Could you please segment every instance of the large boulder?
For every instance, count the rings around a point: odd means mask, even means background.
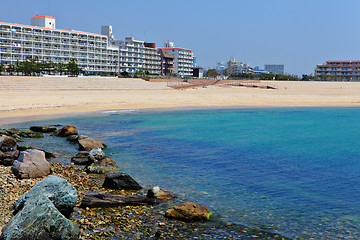
[[[15,150],[17,151],[13,151],[2,153],[0,153],[0,165],[8,166],[12,166],[15,160],[18,159],[19,155],[20,155],[20,151]]]
[[[94,163],[85,167],[86,172],[91,173],[99,174],[103,174],[109,172],[115,171],[118,169],[118,165],[116,163],[113,159],[109,157],[105,157],[103,160],[94,162]]]
[[[143,188],[132,178],[132,177],[125,173],[120,171],[115,171],[107,174],[106,173],[105,179],[103,185],[104,188],[116,189],[135,190],[139,190]]]
[[[41,151],[43,151],[45,154],[46,159],[49,159],[56,158],[55,154],[51,152],[45,150],[35,146],[18,145],[17,146],[17,150],[22,151],[24,151],[30,149],[35,149]]]
[[[42,181],[38,183],[27,192],[18,198],[12,207],[15,214],[20,211],[23,207],[30,199],[37,198],[37,196],[42,195],[50,199],[53,203],[56,208],[63,214],[68,217],[70,216],[76,203],[78,195],[75,187],[66,180],[62,178],[52,175],[50,175]]]
[[[44,152],[37,150],[28,150],[21,152],[19,158],[16,160],[14,162],[11,169],[12,171],[17,177],[22,179],[27,178],[36,178],[46,176],[50,174],[50,165],[48,161],[46,160]]]
[[[6,240],[47,239],[79,239],[80,231],[77,225],[68,219],[59,212],[48,198],[40,194],[37,196],[28,200],[25,204],[22,210],[15,215],[2,230],[2,233],[0,237],[1,240]]]
[[[207,221],[212,215],[212,214],[206,206],[197,204],[192,202],[186,202],[182,204],[177,206],[176,206],[171,209],[167,210],[165,214],[165,217],[169,218],[182,220],[187,221]]]
[[[87,136],[82,135],[78,137],[79,150],[82,151],[89,151],[95,148],[99,148],[103,149],[106,148],[106,145],[100,141],[99,140],[95,140]]]
[[[56,135],[60,137],[67,137],[71,135],[78,135],[78,131],[76,127],[69,125],[67,126],[66,126],[58,130]]]
[[[71,162],[75,163],[73,164],[82,165],[88,165],[92,163],[92,162],[89,158],[89,152],[87,151],[79,151],[78,153],[71,158]]]
[[[56,127],[48,126],[31,126],[30,129],[31,130],[35,132],[48,133],[54,132],[58,130],[57,129]]]

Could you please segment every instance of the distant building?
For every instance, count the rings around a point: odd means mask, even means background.
[[[235,57],[231,57],[231,58],[227,63],[227,67],[224,71],[224,75],[225,74],[229,76],[239,74],[248,73],[252,73],[254,72],[253,68],[252,68],[247,64],[245,64],[241,62],[237,62],[235,61]]]
[[[159,48],[159,49],[163,49],[168,51],[168,53],[174,56],[174,58],[173,73],[176,74],[181,77],[192,77],[193,75],[193,66],[194,64],[193,59],[194,57],[191,49],[187,49],[183,48],[175,47],[173,42],[169,42],[165,43],[165,47]]]
[[[353,81],[359,81],[360,79],[360,61],[326,61],[326,63],[322,65],[318,65],[315,69],[315,77],[319,78],[323,80],[332,80]]]
[[[257,75],[264,74],[268,74],[269,72],[263,69],[259,69],[261,68],[259,66],[255,66],[257,67],[254,67],[254,74]]]
[[[161,58],[161,75],[169,75],[173,73],[174,57],[175,59],[174,55],[170,54],[167,49],[159,49],[159,51]]]
[[[217,72],[221,75],[223,75],[224,71],[226,68],[225,64],[221,63],[223,62],[218,61],[217,64],[216,68]]]
[[[280,74],[284,75],[285,71],[284,70],[284,65],[280,64],[265,64],[264,67],[265,71],[269,72],[270,73],[276,74]]]
[[[200,67],[197,67],[193,68],[193,77],[198,78],[203,78],[204,76],[204,69]]]

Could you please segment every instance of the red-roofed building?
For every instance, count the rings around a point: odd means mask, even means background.
[[[359,81],[360,79],[360,61],[326,61],[326,63],[321,65],[317,65],[315,69],[315,76],[320,79],[323,80],[349,81]]]
[[[166,44],[165,42],[165,47],[159,48],[160,49],[167,50],[168,54],[172,55],[174,56],[173,65],[173,73],[177,74],[179,76],[185,78],[194,76],[193,75],[194,59],[193,54],[191,49],[190,49],[175,47],[173,42],[167,42]]]

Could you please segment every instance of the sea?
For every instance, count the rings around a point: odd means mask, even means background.
[[[103,141],[108,147],[103,151],[116,161],[122,171],[126,172],[143,186],[151,187],[157,185],[185,200],[205,205],[214,213],[214,218],[230,223],[242,225],[297,239],[360,239],[360,107],[299,107],[271,108],[198,109],[105,111],[87,115],[15,124],[10,127],[27,128],[32,125],[51,125],[56,124],[76,126],[81,134]],[[67,143],[54,138],[53,142],[43,143],[43,148],[56,151]],[[63,147],[63,156],[73,155],[77,152],[76,148],[70,149]],[[65,162],[70,160],[64,157]]]

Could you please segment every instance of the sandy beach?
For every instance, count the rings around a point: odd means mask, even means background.
[[[102,110],[125,109],[167,108],[174,107],[199,107],[212,106],[216,107],[231,106],[360,106],[360,82],[302,82],[280,81],[262,81],[262,83],[268,83],[277,87],[277,89],[267,89],[240,87],[222,87],[217,85],[204,88],[191,88],[183,90],[173,89],[165,82],[148,82],[141,79],[135,79],[88,77],[71,78],[67,77],[35,77],[13,76],[0,76],[0,124],[7,124],[15,122],[39,119],[43,118],[47,115],[85,112]]]

